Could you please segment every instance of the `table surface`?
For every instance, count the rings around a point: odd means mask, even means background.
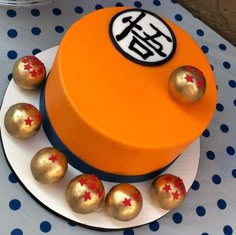
[[[125,6],[141,7],[166,17],[187,31],[197,42],[208,58],[216,77],[218,89],[218,98],[215,115],[211,123],[201,136],[201,153],[199,169],[195,180],[183,204],[159,220],[137,228],[111,232],[106,234],[121,235],[161,234],[163,235],[177,234],[205,235],[209,234],[214,235],[222,234],[229,235],[236,233],[235,213],[236,209],[236,129],[235,121],[236,117],[236,82],[235,78],[236,70],[236,49],[230,44],[181,7],[173,0],[148,0],[138,1],[112,0],[108,1],[102,0],[93,1],[79,0],[57,0],[51,4],[46,6],[24,8],[0,7],[0,67],[1,71],[0,84],[1,101],[11,78],[12,66],[18,58],[25,55],[34,54],[59,44],[64,34],[71,24],[89,12],[105,7],[127,5]],[[7,164],[1,147],[0,152],[0,235],[33,235],[48,234],[52,235],[61,234],[73,235],[78,234],[100,234],[100,232],[89,230],[67,221],[49,212],[36,202],[21,186]]]

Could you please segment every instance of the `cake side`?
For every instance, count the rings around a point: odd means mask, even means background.
[[[110,21],[116,13],[121,12],[125,8],[110,8],[95,12],[84,17],[73,25],[68,31],[62,41],[47,82],[45,90],[45,106],[48,117],[56,134],[68,149],[89,165],[103,171],[123,175],[135,175],[144,174],[155,171],[164,167],[170,163],[195,139],[202,133],[209,123],[214,113],[216,102],[216,85],[212,71],[205,56],[193,39],[177,26],[165,19],[174,32],[177,42],[176,50],[172,58],[162,65],[149,67],[135,63],[126,58],[117,50],[112,42],[108,31]],[[168,92],[168,80],[173,70],[182,65],[195,66],[204,72],[207,84],[205,95],[196,103],[189,105],[179,103],[172,99]]]

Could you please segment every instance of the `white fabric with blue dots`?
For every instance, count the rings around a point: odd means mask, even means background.
[[[230,44],[181,7],[173,0],[148,0],[138,1],[112,0],[108,1],[102,0],[92,1],[64,0],[57,0],[51,4],[46,6],[24,8],[0,7],[0,64],[1,68],[0,87],[1,101],[11,76],[12,66],[18,58],[25,55],[34,54],[59,44],[63,35],[70,25],[78,19],[89,12],[105,7],[126,5],[149,10],[166,17],[186,30],[197,42],[208,58],[216,77],[218,89],[218,101],[215,114],[211,124],[203,133],[201,137],[201,159],[197,176],[183,204],[160,219],[142,227],[106,233],[116,235],[141,235],[145,234],[178,235],[188,234],[195,235],[231,235],[236,233],[235,213],[236,209],[236,126],[236,77],[236,49]],[[100,234],[100,232],[88,230],[65,220],[49,212],[33,200],[29,194],[22,188],[8,166],[1,147],[0,154],[0,235],[38,235],[47,234],[52,235],[65,234],[70,235],[85,234]]]

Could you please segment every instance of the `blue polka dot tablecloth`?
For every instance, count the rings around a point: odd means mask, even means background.
[[[124,5],[147,9],[166,17],[187,31],[197,42],[208,58],[216,77],[218,89],[218,101],[214,117],[208,128],[201,134],[201,153],[199,169],[195,180],[183,204],[160,219],[149,224],[136,228],[106,233],[114,235],[149,235],[154,234],[169,235],[173,234],[178,235],[188,234],[195,235],[229,235],[236,234],[236,221],[235,217],[236,205],[236,101],[236,59],[236,48],[222,38],[172,0],[119,1],[115,0],[104,1],[82,0],[56,0],[52,4],[38,7],[34,6],[26,8],[0,7],[0,88],[1,100],[12,76],[11,71],[13,65],[18,58],[25,55],[34,54],[59,44],[62,37],[71,24],[89,12],[110,6],[120,6]],[[33,199],[21,186],[7,164],[1,147],[0,157],[0,235],[40,235],[44,234],[55,235],[61,234],[72,235],[88,235],[101,233],[84,228],[63,219],[46,210]]]

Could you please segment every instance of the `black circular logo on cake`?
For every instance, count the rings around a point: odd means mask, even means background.
[[[163,64],[173,56],[175,52],[176,46],[176,39],[174,34],[172,30],[164,20],[158,16],[153,13],[146,10],[140,9],[129,9],[118,13],[111,20],[109,29],[111,38],[114,44],[119,51],[126,57],[131,60],[135,62],[143,65],[147,65],[151,66]]]

